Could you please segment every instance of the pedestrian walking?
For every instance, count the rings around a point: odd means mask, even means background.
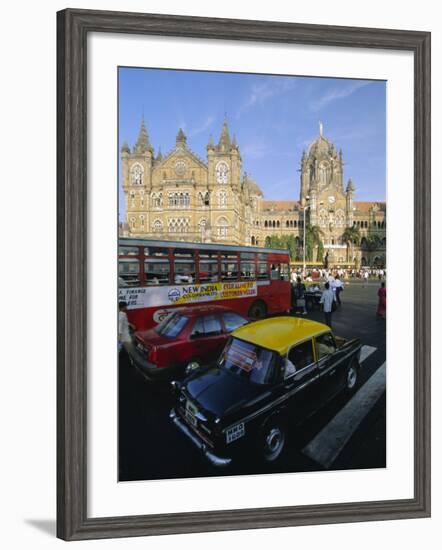
[[[377,316],[383,319],[387,318],[386,317],[386,293],[385,282],[381,282],[381,286],[378,290],[378,302],[377,313],[376,311]]]
[[[124,349],[128,354],[133,344],[132,339],[130,332],[130,328],[135,328],[128,322],[127,311],[127,303],[124,301],[120,301],[119,304],[118,329],[118,349],[120,353]]]
[[[368,281],[369,275],[369,274],[368,270],[367,270],[363,273],[364,283],[364,288]]]
[[[337,275],[334,282],[334,285],[336,300],[338,306],[341,306],[341,301],[340,296],[341,292],[345,289],[339,275]]]
[[[332,318],[333,304],[336,300],[334,292],[330,289],[330,285],[327,281],[324,286],[325,288],[320,299],[320,304],[322,304],[325,317],[325,322],[331,329],[332,323]]]
[[[300,277],[297,277],[297,281],[294,287],[294,295],[295,313],[298,309],[302,309],[302,314],[305,315],[307,314],[305,295],[306,289],[305,284],[302,282]]]

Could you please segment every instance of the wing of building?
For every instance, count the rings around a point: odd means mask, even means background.
[[[122,170],[122,185],[125,196],[126,217],[119,234],[134,237],[259,246],[270,245],[276,236],[292,236],[298,248],[302,247],[305,214],[306,227],[316,227],[328,265],[385,265],[386,225],[386,202],[359,202],[355,200],[355,187],[350,177],[344,188],[342,151],[337,151],[335,145],[324,136],[321,124],[318,137],[303,154],[300,163],[300,193],[298,201],[266,200],[257,182],[242,171],[241,153],[235,138],[230,136],[227,120],[223,124],[217,144],[210,136],[206,149],[206,160],[200,158],[189,148],[184,132],[180,129],[176,137],[175,147],[163,156],[160,151],[155,155],[145,124],[142,120],[138,138],[132,149],[125,142],[121,148]],[[352,238],[351,228],[355,228]]]

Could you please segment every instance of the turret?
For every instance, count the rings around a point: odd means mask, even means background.
[[[139,155],[149,154],[149,152],[151,157],[153,153],[153,149],[150,143],[148,134],[146,129],[144,120],[144,116],[143,116],[141,124],[138,138],[133,150],[134,154]]]
[[[350,177],[347,184],[346,191],[346,198],[347,220],[347,225],[351,227],[352,225],[353,227],[353,197],[355,189],[353,182],[351,177]]]
[[[176,146],[179,148],[186,148],[186,143],[187,139],[182,129],[183,128],[180,128],[176,137]]]
[[[227,117],[225,114],[225,117],[217,149],[220,152],[226,152],[230,151],[231,147],[231,143],[229,133],[227,121]]]

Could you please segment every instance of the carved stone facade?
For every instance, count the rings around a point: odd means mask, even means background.
[[[300,201],[271,201],[265,199],[259,185],[243,172],[240,150],[235,138],[230,136],[226,119],[217,144],[210,138],[207,145],[207,158],[204,162],[188,147],[185,133],[180,129],[177,135],[175,147],[164,157],[160,151],[155,156],[143,119],[137,142],[131,150],[125,142],[121,148],[122,170],[122,185],[125,196],[126,212],[125,221],[119,230],[122,235],[132,237],[259,246],[265,246],[272,235],[292,235],[302,247],[304,213],[307,222],[320,228],[325,251],[328,255],[329,265],[385,265],[386,202],[354,202],[355,186],[350,178],[344,190],[342,150],[338,153],[333,143],[324,137],[321,124],[319,136],[302,155],[300,170]],[[349,246],[341,239],[345,229],[356,225],[360,230],[361,244]],[[370,235],[377,235],[381,244],[373,250]]]

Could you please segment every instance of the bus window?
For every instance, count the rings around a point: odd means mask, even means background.
[[[138,247],[123,246],[119,246],[119,252],[118,250],[119,256],[138,256],[139,252]]]
[[[168,256],[169,253],[168,249],[164,248],[150,247],[145,247],[144,251],[144,255],[147,256]]]
[[[184,257],[193,258],[194,254],[194,251],[190,249],[175,249],[174,252],[174,256],[177,257]]]
[[[258,262],[258,280],[268,280],[269,278],[268,271],[268,267],[267,263],[260,262],[259,264]]]
[[[175,284],[186,283],[193,283],[195,280],[195,263],[193,262],[182,260],[178,260],[174,262]]]
[[[140,266],[138,260],[123,260],[119,259],[119,277],[122,281],[121,286],[135,286],[139,285],[140,279],[139,281]]]
[[[199,283],[217,282],[219,280],[218,271],[218,262],[215,260],[210,260],[204,261],[200,259],[199,266]]]
[[[217,259],[218,257],[218,251],[213,251],[202,250],[199,252],[199,256],[200,258],[209,259]]]
[[[169,280],[170,268],[168,260],[145,260],[144,264],[145,280],[145,285],[169,285]]]
[[[255,260],[255,254],[253,253],[245,253],[243,252],[240,254],[241,260]]]
[[[271,279],[274,280],[281,280],[288,281],[289,279],[289,265],[285,263],[272,263],[271,266]]]
[[[255,264],[251,262],[241,262],[240,267],[241,265],[241,278],[247,280],[251,279],[255,279]]]
[[[268,257],[266,253],[258,253],[258,261],[267,262],[267,257]]]
[[[281,264],[281,280],[288,281],[290,280],[290,271],[289,264],[285,263]]]
[[[221,280],[225,280],[229,281],[238,279],[238,263],[236,262],[222,262],[221,265]]]
[[[226,260],[232,259],[237,260],[237,253],[235,252],[226,252],[223,254],[221,254],[221,258],[223,261]]]

